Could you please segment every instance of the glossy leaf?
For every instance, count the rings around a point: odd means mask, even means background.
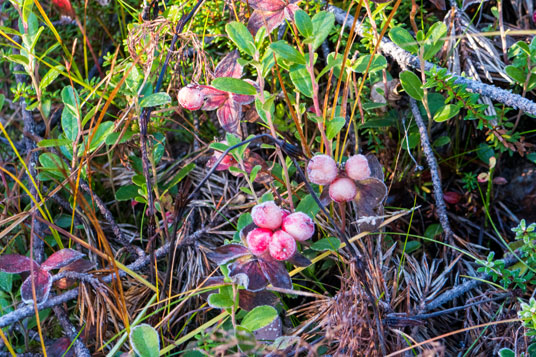
[[[313,35],[313,24],[311,19],[308,14],[304,11],[300,9],[294,13],[294,17],[296,25],[298,29],[298,30],[303,37],[307,38]]]
[[[445,105],[436,112],[433,118],[433,120],[437,122],[441,122],[446,121],[454,117],[459,114],[460,108],[460,107],[454,104],[447,104],[449,105]]]
[[[36,270],[39,268],[39,265],[33,260],[25,256],[20,255],[16,254],[4,254],[0,256],[0,271],[7,273],[16,274],[29,271],[32,269],[31,265],[34,265],[33,269]]]
[[[306,63],[305,57],[297,50],[293,47],[289,45],[286,41],[278,41],[271,44],[270,47],[276,54],[276,55],[285,60],[292,63],[303,64],[305,65]]]
[[[422,101],[424,96],[424,92],[422,88],[422,83],[418,76],[414,73],[410,71],[405,71],[400,73],[399,77],[403,88],[410,97],[417,100]]]
[[[410,53],[415,54],[418,52],[418,46],[415,40],[411,34],[405,29],[401,27],[395,27],[389,31],[389,35],[390,39],[397,45]]]
[[[212,86],[218,90],[233,93],[247,95],[255,95],[257,92],[256,88],[251,84],[243,80],[237,78],[229,77],[218,77],[212,82]]]
[[[48,298],[52,284],[52,277],[47,270],[38,269],[33,272],[34,274],[29,276],[23,283],[21,286],[21,298],[25,304],[33,304],[32,281],[35,284],[36,302],[38,304],[45,302]]]
[[[369,74],[383,69],[387,67],[387,61],[384,56],[377,54],[373,58],[369,68]],[[360,56],[354,65],[353,70],[358,73],[364,73],[366,70],[369,62],[371,58],[371,55],[363,55],[365,56]]]
[[[58,251],[54,253],[41,265],[41,269],[48,271],[54,269],[58,269],[66,266],[77,260],[78,260],[85,256],[84,254],[72,249],[66,248]]]
[[[316,251],[324,251],[328,250],[337,251],[339,248],[341,243],[339,239],[335,237],[328,237],[319,240],[315,242],[311,245],[311,249],[315,250]]]
[[[244,246],[239,244],[228,244],[219,247],[212,251],[207,253],[207,257],[218,265],[226,264],[230,261],[235,259],[246,255],[251,254],[248,249]]]
[[[239,48],[251,56],[255,54],[256,50],[253,37],[244,24],[235,21],[230,23],[225,26],[226,31],[230,38],[236,45]]]
[[[310,74],[304,65],[293,65],[290,69],[290,77],[292,82],[298,91],[307,97],[312,98],[313,88]]]
[[[171,98],[168,93],[162,92],[158,92],[160,93],[154,93],[149,95],[145,97],[141,100],[140,105],[141,108],[150,107],[154,107],[161,106],[167,104],[171,102]]]
[[[334,25],[335,17],[333,13],[323,11],[314,15],[312,19],[314,39],[313,44],[313,49],[317,50],[316,49],[325,41]]]

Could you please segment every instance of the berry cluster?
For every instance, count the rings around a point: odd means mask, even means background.
[[[353,200],[357,194],[357,187],[354,181],[364,180],[371,177],[371,170],[367,158],[363,155],[359,154],[350,157],[346,162],[343,170],[339,170],[337,164],[333,158],[327,155],[316,155],[310,160],[307,166],[307,173],[310,181],[319,185],[329,185],[329,195],[331,199],[337,202],[345,202]]]
[[[255,206],[251,211],[253,221],[257,227],[248,233],[246,237],[246,241],[250,251],[255,255],[260,256],[268,253],[274,259],[280,261],[288,260],[296,253],[297,247],[296,241],[304,241],[312,237],[315,230],[313,221],[307,214],[300,212],[291,213],[278,207],[272,200]]]

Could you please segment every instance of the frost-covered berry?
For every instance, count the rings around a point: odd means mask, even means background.
[[[357,193],[357,188],[353,180],[345,177],[340,177],[333,181],[329,187],[329,195],[334,201],[339,202],[345,202],[350,201],[354,199]]]
[[[198,86],[190,84],[185,87],[181,88],[178,94],[178,100],[181,106],[189,110],[198,110],[203,106],[204,102],[204,96],[202,92]]]
[[[291,212],[290,211],[286,209],[282,209],[282,220],[284,220],[287,216],[291,214]]]
[[[369,166],[367,158],[363,155],[359,154],[350,157],[346,162],[345,166],[345,170],[348,177],[354,180],[362,180],[371,177],[371,170]]]
[[[251,252],[255,255],[261,255],[265,253],[268,248],[270,243],[272,239],[273,233],[271,230],[264,228],[256,228],[249,232],[246,237],[247,244]]]
[[[289,234],[282,230],[279,230],[273,233],[272,239],[269,245],[269,251],[271,256],[275,259],[281,261],[286,260],[293,256],[297,250],[297,246],[296,242],[293,237]]]
[[[282,230],[291,235],[295,239],[299,241],[304,241],[312,237],[314,233],[315,229],[313,220],[306,214],[302,212],[296,212],[289,215],[283,219],[282,226]]]
[[[330,156],[326,155],[315,155],[309,162],[307,166],[307,173],[310,181],[316,184],[321,185],[326,185],[332,182],[336,177],[338,173],[338,170],[336,162]]]
[[[258,227],[270,229],[274,230],[278,229],[281,225],[282,221],[283,211],[272,201],[268,201],[257,205],[252,209],[251,213],[253,221]]]

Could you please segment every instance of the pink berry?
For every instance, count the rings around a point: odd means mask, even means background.
[[[345,166],[345,170],[348,177],[354,180],[362,180],[370,177],[371,173],[371,170],[369,166],[367,158],[363,155],[359,154],[350,157],[346,162]]]
[[[353,180],[345,177],[341,177],[333,181],[329,187],[329,195],[334,201],[339,202],[345,202],[350,201],[354,199],[357,193],[357,188]]]
[[[328,155],[317,155],[312,158],[309,162],[307,166],[307,173],[310,181],[316,184],[321,185],[326,185],[332,182],[336,177],[338,173],[337,163]]]
[[[251,252],[255,255],[261,255],[265,253],[268,248],[270,243],[272,239],[273,233],[271,230],[264,228],[256,228],[248,233],[246,237],[247,244]]]
[[[282,226],[282,230],[291,235],[295,239],[299,241],[305,241],[313,236],[315,229],[314,223],[312,219],[306,214],[302,212],[296,212],[289,215],[283,219]]]
[[[282,209],[282,221],[289,215],[292,213],[290,211],[286,209]]]
[[[197,85],[190,84],[185,87],[181,88],[178,94],[178,100],[181,106],[189,110],[198,110],[203,106],[204,102],[204,96],[202,92]]]
[[[274,232],[273,235],[272,240],[269,245],[269,251],[271,256],[275,259],[281,261],[286,260],[293,256],[297,250],[297,246],[296,242],[293,237],[289,234],[281,230]]]
[[[252,218],[254,222],[258,227],[270,229],[275,230],[281,226],[283,213],[281,209],[272,201],[268,201],[257,205],[253,208],[251,212]]]

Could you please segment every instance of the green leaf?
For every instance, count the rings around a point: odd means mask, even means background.
[[[494,150],[488,145],[484,143],[482,143],[478,145],[477,155],[481,161],[487,165],[488,163],[489,165],[489,159],[495,155]]]
[[[415,40],[411,34],[405,29],[401,27],[396,27],[390,30],[389,35],[390,39],[397,45],[410,53],[415,54],[418,52],[418,46]]]
[[[417,75],[410,71],[405,71],[399,74],[401,83],[403,88],[407,93],[408,95],[417,100],[422,101],[424,96],[424,92],[422,88],[422,83]]]
[[[22,65],[23,67],[27,67],[29,65],[29,61],[28,58],[22,55],[10,55],[5,57],[9,60],[8,61],[16,63]]]
[[[442,22],[436,22],[429,30],[426,36],[425,41],[424,48],[424,52],[423,56],[425,60],[431,59],[442,47],[444,43],[444,38],[447,33],[447,29],[446,25]]]
[[[66,86],[68,87],[64,87],[61,93],[62,100],[65,106],[62,112],[61,122],[64,133],[66,137],[72,141],[75,141],[78,135],[79,129],[79,123],[78,119],[80,118],[80,103],[77,91],[71,86]]]
[[[158,334],[156,330],[151,326],[147,324],[141,324],[132,328],[130,334],[130,343],[133,349],[138,356],[143,357],[158,357],[160,352],[160,343]]]
[[[44,139],[40,141],[39,141],[37,145],[39,147],[57,147],[65,145],[69,145],[71,142],[71,140],[67,139]]]
[[[335,237],[330,237],[326,238],[323,238],[311,244],[310,248],[316,251],[324,251],[328,250],[337,251],[339,248],[341,243],[339,239]]]
[[[167,104],[171,102],[171,98],[168,93],[162,92],[157,92],[159,93],[154,93],[147,96],[142,99],[140,103],[140,107],[144,108],[147,107],[154,107],[163,105]]]
[[[290,62],[295,63],[302,64],[306,64],[306,61],[303,55],[293,47],[288,44],[287,42],[283,41],[279,41],[271,44],[270,47],[278,56]]]
[[[334,139],[344,126],[346,122],[344,117],[334,117],[331,121],[327,122],[326,129],[326,135],[328,140],[330,140]]]
[[[309,194],[302,198],[300,202],[296,208],[296,211],[305,213],[309,215],[311,217],[315,217],[318,212],[319,212],[320,208],[312,196],[312,195]]]
[[[277,315],[277,310],[270,306],[265,305],[256,307],[246,314],[242,321],[240,325],[250,331],[254,331],[266,326],[273,322]]]
[[[62,66],[58,66],[51,68],[42,78],[39,84],[39,89],[44,90],[57,78],[64,67]]]
[[[121,133],[119,132],[113,132],[108,135],[107,135],[105,139],[105,143],[108,145],[113,145],[118,140]],[[129,140],[135,133],[131,130],[127,130],[121,138],[119,144],[123,143]]]
[[[418,241],[407,241],[406,245],[405,246],[405,253],[408,254],[409,254],[417,250],[421,247],[422,244]]]
[[[233,307],[234,303],[231,297],[226,294],[216,293],[209,295],[208,302],[209,305],[214,308],[224,309]]]
[[[306,12],[300,9],[294,13],[294,19],[299,32],[305,38],[307,38],[313,35],[313,24],[310,17],[309,16]]]
[[[290,69],[290,76],[291,80],[298,91],[307,97],[312,98],[313,88],[310,74],[307,70],[304,65],[293,65]]]
[[[434,121],[438,122],[442,122],[448,120],[452,118],[458,114],[460,109],[457,105],[453,104],[448,104],[439,109],[435,114],[433,118]]]
[[[254,57],[256,50],[253,38],[251,34],[245,25],[240,22],[235,22],[228,23],[225,27],[226,31],[231,40],[235,43],[238,48],[250,55]]]
[[[96,130],[94,135],[93,136],[89,149],[90,152],[94,150],[103,143],[106,137],[113,131],[114,123],[115,122],[109,121],[105,121],[107,122],[102,122]],[[89,135],[88,138],[89,140]]]
[[[66,163],[63,162],[58,155],[51,153],[44,153],[39,156],[39,161],[42,166],[40,170],[40,179],[49,180],[55,178],[61,180],[65,178],[64,172],[68,174],[70,170]]]
[[[11,292],[12,288],[12,278],[13,278],[12,274],[9,274],[4,272],[0,272],[0,289],[4,290],[6,292]]]
[[[0,95],[0,111],[1,111],[5,102],[5,95],[1,94]]]
[[[376,54],[373,59],[369,68],[369,74],[383,69],[387,67],[387,62],[384,56]],[[359,57],[353,67],[353,70],[358,73],[363,73],[365,72],[371,57],[371,55],[365,55],[360,57]]]
[[[138,196],[138,186],[134,185],[127,185],[119,188],[116,192],[115,196],[117,201],[127,201],[133,199]]]
[[[451,141],[449,136],[444,135],[435,140],[433,144],[434,147],[441,147],[450,143],[450,141]]]
[[[515,357],[516,355],[511,349],[507,348],[503,348],[499,350],[498,355],[501,357]]]
[[[440,224],[434,223],[435,224],[430,224],[426,229],[424,235],[424,236],[428,238],[433,239],[437,236],[444,232]]]
[[[171,188],[180,182],[185,177],[194,169],[196,165],[192,162],[180,169],[179,171],[173,178],[166,187],[163,193],[161,194],[164,194]]]
[[[521,85],[525,83],[527,75],[524,71],[513,65],[509,65],[505,67],[505,72],[516,82]]]
[[[251,84],[243,80],[237,78],[225,77],[221,77],[219,78],[215,78],[212,84],[213,87],[219,90],[238,94],[249,95],[255,95],[257,92],[256,88]]]
[[[313,48],[314,50],[318,48],[324,41],[328,36],[330,32],[333,27],[335,20],[334,14],[323,11],[314,15],[312,19],[313,29],[313,37],[314,35]]]
[[[250,181],[253,183],[256,178],[258,173],[261,169],[262,168],[261,165],[257,165],[251,170],[250,175]]]

